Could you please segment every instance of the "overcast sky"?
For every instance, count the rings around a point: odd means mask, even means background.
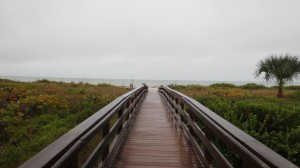
[[[0,0],[0,76],[68,77],[146,79],[185,80],[252,81],[256,80],[253,75],[258,61],[271,54],[283,54],[300,55],[300,0],[250,0],[246,1],[236,0],[147,0],[85,0]]]

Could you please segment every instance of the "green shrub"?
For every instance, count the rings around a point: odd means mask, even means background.
[[[13,126],[18,126],[19,124],[23,119],[23,113],[19,112],[15,112],[17,113],[4,109],[0,109],[0,133],[1,131],[0,137],[1,141],[0,142],[0,146],[1,146],[6,143],[4,142],[10,141],[11,132],[8,128],[8,127]]]
[[[222,117],[245,132],[258,140],[287,159],[300,166],[300,145],[299,141],[300,137],[300,91],[296,90],[297,88],[292,87],[295,91],[289,90],[285,99],[278,99],[269,95],[273,92],[274,89],[265,88],[264,86],[253,84],[247,84],[237,88],[232,88],[229,84],[229,87],[221,87],[227,84],[216,84],[214,88],[210,86],[200,91],[197,89],[189,87],[179,90],[181,92],[192,97]],[[223,143],[218,139],[213,141],[220,151],[225,152],[225,157],[229,158],[230,162],[237,167],[240,167],[240,159]],[[198,120],[197,122],[200,128],[204,127]],[[246,89],[259,89],[258,91],[254,90],[243,90]]]
[[[67,91],[64,91],[68,94],[85,94],[86,93],[86,89],[82,88],[75,88],[71,87],[65,90]]]
[[[98,86],[103,87],[111,87],[112,85],[111,84],[103,83],[98,83]]]
[[[23,111],[25,115],[25,117],[34,116],[46,113],[52,113],[60,109],[68,109],[68,105],[66,99],[62,98],[64,97],[59,97],[52,95],[40,95],[38,96],[27,96],[27,97],[22,99],[18,102],[20,109],[20,111]]]
[[[244,96],[248,95],[247,91],[243,90],[239,88],[215,88],[210,91],[210,92],[215,95],[218,96],[229,97]]]
[[[209,87],[216,88],[237,88],[237,86],[233,84],[227,83],[217,83],[209,85]]]
[[[0,78],[0,82],[4,83],[7,82],[12,82],[12,80],[6,79],[4,79]],[[15,82],[14,80],[13,82]]]
[[[169,88],[174,89],[182,89],[187,87],[183,85],[169,84],[171,85],[168,85]]]
[[[287,95],[288,98],[293,100],[300,101],[300,91],[294,91],[294,92]]]
[[[35,83],[52,83],[52,81],[50,81],[47,79],[39,79],[41,80],[36,80]]]
[[[276,85],[269,87],[273,89],[278,89],[278,86]]]
[[[284,157],[298,165],[300,165],[300,156],[299,158],[300,144],[296,139],[300,137],[300,104],[297,103],[285,102],[281,100],[275,101],[271,99],[249,98],[245,97],[235,98],[226,97],[208,96],[199,96],[197,100],[218,114],[222,117],[252,136],[266,145]]]
[[[252,90],[257,89],[263,89],[267,88],[267,87],[261,84],[249,83],[245,84],[240,86],[239,87],[243,89],[247,89],[251,90],[254,89]]]
[[[188,85],[187,87],[188,89],[199,90],[197,91],[202,90],[208,89],[207,88],[207,87],[200,85]]]
[[[300,86],[284,86],[284,89],[291,90],[300,90]],[[278,89],[278,86],[276,85],[272,86],[269,88]]]
[[[286,86],[283,88],[290,90],[300,90],[300,86],[293,85],[291,86]]]

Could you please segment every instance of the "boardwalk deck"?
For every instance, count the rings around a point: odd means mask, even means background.
[[[130,168],[143,167],[147,168],[158,167],[164,168],[171,167],[203,167],[186,138],[178,127],[172,121],[169,116],[166,108],[157,90],[151,88],[148,93],[142,105],[130,130],[125,135],[124,140],[120,146],[119,152],[116,155],[111,161],[112,167],[119,168]]]

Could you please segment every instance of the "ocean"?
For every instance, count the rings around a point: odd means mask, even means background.
[[[102,84],[104,83],[113,85],[118,86],[129,86],[132,82],[134,87],[141,86],[144,82],[147,86],[151,87],[174,84],[175,85],[200,85],[207,86],[216,83],[230,83],[236,85],[242,85],[247,83],[251,83],[262,84],[266,86],[271,86],[275,85],[274,83],[261,81],[262,82],[252,81],[208,81],[186,80],[159,80],[137,79],[107,79],[85,78],[64,78],[42,77],[30,77],[10,76],[0,76],[0,78],[4,79],[8,79],[16,81],[31,82],[33,82],[37,80],[46,79],[50,81],[62,82],[71,83],[69,82],[80,83],[78,82],[93,84]],[[292,82],[294,83],[290,83],[287,85],[300,85],[300,82]]]

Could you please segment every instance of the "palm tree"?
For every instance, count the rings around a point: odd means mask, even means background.
[[[257,66],[257,68],[254,74],[256,78],[257,77],[263,73],[264,73],[264,77],[263,77],[267,82],[272,80],[276,82],[278,86],[278,90],[277,97],[282,98],[283,96],[283,88],[286,83],[298,78],[300,74],[300,62],[299,57],[286,54],[285,56],[283,55],[278,56],[276,55],[272,55],[268,57],[263,60],[260,60]]]

